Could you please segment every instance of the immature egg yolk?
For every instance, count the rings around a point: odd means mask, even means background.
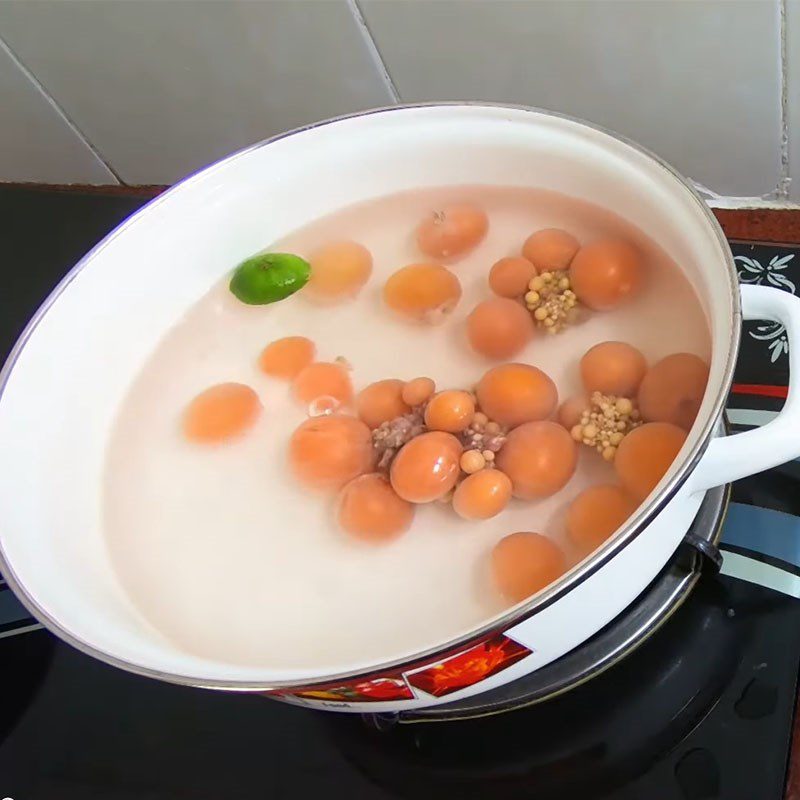
[[[519,602],[534,594],[560,578],[566,570],[567,564],[564,554],[554,542],[541,534],[532,532],[518,532],[509,535],[500,540],[494,548],[491,557],[493,575],[497,586],[503,595],[512,601]]]
[[[656,363],[646,374],[639,388],[638,401],[642,417],[648,421],[669,422],[678,425],[688,431],[694,422],[702,402],[708,380],[709,370],[707,364],[696,355],[687,353],[678,353],[669,356]]]
[[[261,412],[261,405],[255,391],[246,385],[235,383],[224,383],[210,387],[194,398],[184,412],[183,421],[183,432],[188,440],[203,443],[217,443],[240,434],[253,425]]]
[[[327,300],[336,300],[354,296],[368,280],[372,271],[372,257],[369,251],[359,243],[351,241],[329,243],[315,251],[310,258],[311,274],[303,291],[315,298]]]
[[[687,435],[683,429],[670,423],[655,422],[645,424],[631,431],[619,444],[614,461],[614,466],[623,487],[637,499],[644,499],[655,487],[670,467],[684,443]]]
[[[531,339],[534,333],[534,322],[529,312],[521,303],[507,298],[497,297],[480,302],[473,310],[467,319],[467,333],[470,344],[475,351],[489,358],[498,359],[506,359],[519,353]]]
[[[528,291],[530,280],[537,275],[537,271],[533,264],[525,258],[519,257],[508,257],[499,259],[492,267],[488,279],[491,290],[498,296],[508,298],[520,298]]]
[[[638,290],[642,282],[642,266],[640,254],[633,246],[624,240],[614,239],[603,239],[590,244],[580,249],[574,258],[570,267],[570,277],[572,288],[579,300],[589,307],[596,310],[610,310],[631,298]]]
[[[481,379],[476,389],[479,406],[489,418],[506,427],[513,427],[525,422],[543,419],[549,416],[556,407],[558,396],[555,384],[544,372],[535,367],[524,364],[512,363],[499,365],[487,371]]]
[[[523,256],[534,265],[538,272],[560,270],[564,270],[569,267],[580,246],[578,240],[573,236],[565,231],[558,229],[545,229],[532,234],[525,242],[522,249]]]
[[[319,416],[306,420],[292,434],[289,444],[289,461],[291,469],[299,481],[310,487],[336,490],[352,479],[371,470],[374,459],[370,429],[357,418],[342,415]]]
[[[568,430],[570,430],[576,425],[580,424],[582,415],[586,412],[590,411],[590,403],[588,398],[584,395],[576,395],[569,398],[561,404],[558,410],[558,422]]]
[[[633,514],[637,507],[637,502],[621,487],[611,484],[592,486],[580,493],[569,506],[566,518],[567,534],[581,553],[588,554],[596,549]]]
[[[353,390],[351,381],[347,370],[338,364],[325,362],[316,362],[309,365],[299,372],[292,383],[292,389],[295,399],[304,404],[309,404],[321,397],[331,397],[335,399],[342,405],[349,405],[353,398]]]
[[[596,345],[589,349],[580,361],[580,370],[583,383],[588,392],[597,392],[630,398],[634,397],[647,369],[645,358],[639,350],[625,342],[607,341]]]
[[[496,458],[497,466],[512,480],[514,496],[523,499],[530,499],[550,496],[565,486],[573,475],[577,464],[577,446],[568,431],[557,423],[546,421],[525,423],[511,431]]]
[[[493,517],[502,511],[507,505],[511,498],[512,492],[512,485],[510,480],[500,469],[483,469],[468,476],[458,485],[453,496],[453,508],[460,517],[470,520],[483,520]]]
[[[420,434],[403,446],[393,460],[390,472],[391,483],[397,494],[403,499],[413,503],[424,503],[439,499],[445,495],[454,487],[460,471],[459,461],[462,450],[461,444],[452,434],[436,431]]]
[[[293,379],[299,372],[313,361],[315,354],[315,344],[310,340],[301,336],[290,336],[273,341],[261,352],[259,359],[259,367],[265,373],[274,377],[289,380]]]
[[[392,420],[409,412],[411,407],[403,401],[402,396],[404,382],[396,379],[387,379],[371,383],[357,395],[356,404],[358,416],[371,428],[378,428],[383,422]]]
[[[338,519],[341,526],[345,531],[360,539],[375,542],[391,540],[409,528],[414,516],[414,506],[398,496],[387,479],[382,474],[372,473],[355,478],[344,486],[339,497]]]
[[[384,287],[383,295],[386,305],[397,313],[416,321],[431,324],[438,324],[455,308],[461,296],[461,286],[457,277],[443,266],[436,264],[414,264],[402,268],[389,277]]]
[[[464,430],[472,421],[475,413],[475,405],[472,397],[468,392],[453,390],[441,392],[433,396],[426,407],[424,417],[426,425],[429,429],[453,433],[457,433]]]
[[[419,225],[416,235],[418,247],[426,256],[437,259],[447,259],[462,256],[476,247],[484,238],[488,230],[488,218],[483,210],[474,205],[460,204],[449,206],[426,217]]]
[[[402,398],[404,402],[410,406],[417,406],[426,402],[431,396],[435,390],[435,384],[433,380],[427,377],[418,377],[406,383],[402,391]]]

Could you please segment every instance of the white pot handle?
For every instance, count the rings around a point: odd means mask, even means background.
[[[770,422],[756,429],[713,439],[689,479],[691,492],[703,491],[771,468],[800,456],[800,298],[781,290],[762,286],[745,285],[741,287],[743,319],[772,320],[785,325],[789,346],[789,385],[788,396],[781,412]]]

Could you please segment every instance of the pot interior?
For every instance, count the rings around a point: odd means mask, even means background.
[[[349,205],[401,191],[453,185],[539,187],[609,208],[650,236],[684,271],[703,305],[711,333],[712,353],[709,387],[697,421],[682,453],[661,485],[668,483],[708,434],[720,396],[725,392],[735,334],[736,290],[726,248],[703,206],[667,168],[632,146],[580,123],[538,112],[489,106],[439,106],[386,110],[323,124],[245,151],[194,176],[142,210],[90,253],[57,291],[6,366],[0,406],[0,435],[5,454],[0,494],[2,569],[23,591],[28,602],[51,627],[96,654],[138,670],[210,684],[266,685],[361,670],[407,654],[387,653],[384,658],[296,670],[253,667],[189,655],[158,634],[133,607],[112,570],[102,529],[101,488],[106,446],[122,397],[156,345],[186,310],[237,262],[314,220]],[[680,326],[680,309],[675,309],[675,324]]]

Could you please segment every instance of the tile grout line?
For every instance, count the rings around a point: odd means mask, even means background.
[[[43,84],[23,62],[4,39],[0,35],[0,50],[4,51],[45,100],[68,127],[89,150],[92,154],[109,172],[119,185],[126,185],[120,176],[107,160],[102,155],[65,111],[45,88]]]
[[[347,4],[350,9],[358,27],[362,30],[369,51],[373,61],[381,74],[388,89],[394,103],[400,103],[401,101],[399,93],[390,74],[359,5],[359,0],[347,0]]]
[[[787,0],[779,0],[779,39],[780,61],[780,112],[781,128],[780,151],[780,176],[775,192],[776,197],[783,200],[788,200],[791,182],[788,110],[788,84],[789,78],[787,44]]]

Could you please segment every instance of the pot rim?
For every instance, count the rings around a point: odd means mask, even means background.
[[[241,692],[297,690],[322,685],[368,678],[412,668],[466,648],[494,633],[502,632],[542,611],[591,576],[634,540],[677,493],[702,457],[724,408],[732,380],[740,343],[741,299],[735,263],[725,235],[711,210],[688,180],[657,155],[627,137],[576,117],[531,106],[483,101],[443,101],[437,102],[399,104],[351,113],[308,124],[257,142],[219,160],[182,179],[140,208],[97,243],[68,271],[38,308],[17,339],[0,371],[0,402],[13,370],[27,343],[50,308],[89,262],[111,242],[146,215],[151,213],[170,196],[236,159],[293,135],[348,119],[426,108],[487,108],[517,110],[572,122],[611,137],[650,159],[683,187],[688,197],[701,212],[714,233],[723,253],[732,315],[728,354],[719,389],[710,413],[695,443],[680,468],[656,498],[644,507],[613,537],[584,562],[540,593],[465,634],[404,658],[391,660],[362,669],[325,675],[311,679],[265,682],[201,678],[147,667],[121,658],[93,645],[64,628],[27,592],[7,558],[0,539],[0,572],[25,608],[50,631],[81,652],[125,671],[179,685]]]

